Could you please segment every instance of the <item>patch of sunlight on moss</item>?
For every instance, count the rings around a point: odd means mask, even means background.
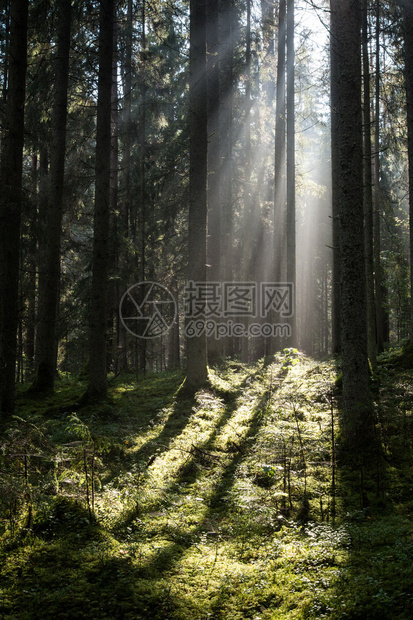
[[[111,397],[115,400],[119,399],[120,398],[126,394],[135,392],[136,390],[136,383],[132,383],[128,384],[122,384],[112,388],[110,390]]]
[[[150,477],[154,486],[161,488],[171,480],[178,475],[180,468],[190,461],[191,457],[191,451],[194,447],[199,446],[207,442],[210,436],[214,431],[216,424],[224,409],[220,400],[211,397],[206,400],[200,396],[201,404],[195,407],[192,414],[188,419],[188,422],[179,435],[171,440],[167,450],[158,456],[150,468]]]
[[[209,376],[212,387],[220,391],[229,393],[235,393],[240,388],[251,372],[250,366],[246,364],[232,362],[228,362],[218,369],[214,368],[209,368]]]
[[[170,417],[174,412],[174,406],[170,405],[159,410],[152,418],[146,426],[138,429],[138,432],[131,434],[128,447],[130,454],[142,449],[143,446],[153,444],[153,448],[148,451],[153,452],[156,447],[156,440],[162,432]]]
[[[245,440],[250,428],[250,426],[256,414],[257,399],[252,399],[246,404],[242,404],[237,408],[232,416],[218,434],[214,442],[215,448],[225,451],[229,449],[236,449],[244,439]]]

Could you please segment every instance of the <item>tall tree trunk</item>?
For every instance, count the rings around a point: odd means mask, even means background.
[[[22,160],[24,137],[24,113],[27,58],[27,36],[28,0],[15,0],[11,5],[10,45],[8,85],[0,166],[0,176],[2,188],[0,195],[0,412],[6,415],[14,412],[15,396],[15,374],[18,316],[18,296],[20,245],[20,234],[22,203]]]
[[[336,80],[332,85],[336,107],[338,130],[332,148],[338,151],[338,168],[336,181],[340,186],[339,214],[340,222],[341,278],[341,319],[343,395],[342,427],[344,446],[361,455],[372,445],[374,432],[369,393],[369,373],[367,351],[365,274],[363,226],[363,169],[361,91],[361,45],[360,36],[361,18],[359,0],[331,0],[331,17],[333,21],[331,52],[335,55],[336,71],[334,76]]]
[[[339,25],[331,12],[330,17],[330,59],[331,89],[331,150],[332,204],[332,231],[333,253],[332,286],[332,351],[333,355],[337,355],[341,353],[341,329],[340,274],[340,245],[339,222],[340,185],[339,174],[339,155],[337,147],[339,140],[339,129],[338,90],[339,72],[338,57],[334,47],[336,45],[337,35],[336,29]]]
[[[252,263],[252,247],[255,242],[251,233],[252,229],[253,214],[252,203],[252,187],[251,183],[252,167],[251,119],[251,109],[252,105],[251,96],[251,0],[247,0],[246,42],[245,47],[245,71],[244,75],[245,85],[245,119],[244,123],[245,129],[245,157],[243,193],[244,210],[243,217],[243,226],[242,255],[239,260],[241,267],[241,276],[240,280],[244,282],[249,282],[252,276],[251,261]],[[247,335],[241,338],[241,360],[248,363],[250,342]],[[248,316],[246,319],[249,325]]]
[[[88,401],[100,400],[106,398],[107,388],[107,370],[106,366],[107,342],[107,312],[109,229],[110,195],[111,116],[112,70],[113,47],[114,0],[100,0],[99,61],[96,144],[94,225],[92,280],[90,316],[90,331],[89,354],[90,358],[89,377],[87,396]]]
[[[39,267],[38,272],[38,298],[43,296],[41,292],[46,288],[45,281],[47,277],[45,270],[48,245],[47,225],[48,221],[50,193],[49,170],[49,146],[44,135],[39,150],[39,164],[38,201],[38,225],[37,229],[38,239],[38,261]],[[36,336],[35,343],[35,375],[33,385],[33,389],[37,392],[36,383],[36,371],[38,363],[40,344],[40,340],[38,336],[39,326],[39,321],[37,320]]]
[[[118,192],[119,170],[119,126],[118,93],[118,58],[117,51],[118,29],[117,21],[114,20],[112,73],[111,116],[111,142],[110,187],[110,223],[111,231],[110,235],[111,243],[109,252],[113,259],[112,273],[117,277],[120,269],[119,259],[120,251],[120,237],[123,224],[118,214]],[[115,373],[119,372],[118,363],[118,352],[119,326],[121,322],[117,320],[118,316],[118,302],[120,295],[118,277],[110,278],[108,313],[108,325],[110,345],[107,358],[108,368],[112,368]]]
[[[188,229],[188,279],[201,284],[206,282],[206,243],[207,221],[207,102],[206,95],[207,91],[206,72],[206,0],[191,0],[190,5],[190,106],[189,110],[190,138],[189,224]],[[202,334],[187,338],[187,384],[190,389],[197,389],[207,381],[207,352],[205,331]]]
[[[263,40],[264,62],[268,68],[272,68],[274,60],[275,47],[274,26],[274,0],[261,0],[261,6],[262,24]],[[263,85],[264,92],[266,92],[267,98],[267,104],[271,106],[274,96],[274,80],[271,78],[272,74],[271,72]]]
[[[221,214],[222,238],[222,266],[221,270],[223,281],[231,281],[233,277],[233,194],[232,190],[233,168],[233,72],[234,38],[233,28],[234,14],[234,0],[222,0],[220,14],[220,50],[219,59],[220,81],[220,140],[221,154],[220,158],[221,164],[221,198],[222,210]],[[224,354],[231,357],[233,353],[233,338],[227,337],[224,344]]]
[[[278,37],[277,48],[276,106],[275,135],[274,180],[274,282],[283,282],[286,276],[285,263],[286,195],[286,115],[285,94],[286,48],[286,0],[280,0],[279,7]],[[275,337],[274,350],[279,350],[282,346],[281,337]]]
[[[46,205],[46,214],[44,246],[39,254],[42,258],[39,267],[39,307],[37,341],[37,367],[33,388],[40,392],[53,391],[56,368],[57,322],[60,288],[60,251],[63,208],[64,172],[66,137],[67,98],[69,65],[71,15],[71,0],[63,0],[59,5],[58,29],[57,36],[57,52],[54,61],[56,80],[52,116],[52,147],[51,147],[49,196]]]
[[[286,227],[287,249],[287,282],[291,283],[293,292],[292,315],[289,320],[291,331],[291,335],[289,339],[289,345],[294,347],[297,343],[295,304],[296,289],[296,215],[295,192],[295,106],[294,102],[295,74],[294,68],[295,62],[294,33],[294,0],[287,0],[287,218]]]
[[[3,64],[4,68],[2,88],[2,97],[3,105],[5,105],[7,100],[8,81],[9,61],[10,18],[10,10],[8,6],[6,6],[5,14],[5,18],[4,37],[1,43],[1,47],[3,59]]]
[[[374,289],[374,260],[373,235],[374,231],[373,222],[372,170],[372,155],[371,122],[370,74],[368,48],[368,25],[367,0],[363,0],[362,13],[362,32],[363,100],[363,115],[364,185],[363,195],[364,211],[364,233],[365,255],[366,283],[367,323],[367,345],[368,357],[371,365],[374,370],[377,364],[376,333],[376,313]]]
[[[134,239],[136,235],[136,214],[132,207],[131,184],[131,131],[132,127],[131,122],[132,84],[132,48],[133,26],[133,4],[132,0],[128,0],[127,5],[127,22],[125,32],[125,57],[124,80],[124,97],[123,120],[123,158],[122,160],[124,172],[124,188],[123,225],[123,233],[125,237],[131,235]]]
[[[406,91],[407,113],[408,145],[409,186],[409,217],[410,239],[410,291],[411,307],[410,338],[413,342],[413,7],[411,3],[404,1],[404,16],[403,26],[405,55],[405,85]]]
[[[180,368],[180,339],[179,320],[179,316],[177,315],[173,324],[167,336],[168,340],[168,360],[167,367],[170,372]],[[176,274],[172,274],[171,288],[171,292],[175,300],[178,300],[178,283]]]
[[[124,93],[123,122],[123,154],[122,158],[123,180],[123,198],[121,224],[121,235],[125,241],[130,235],[135,240],[136,234],[136,200],[133,201],[134,207],[132,207],[131,166],[131,132],[132,128],[131,117],[132,89],[132,48],[133,26],[133,0],[127,0],[127,21],[125,31],[125,58],[123,79]],[[125,372],[128,368],[127,345],[127,332],[118,314],[117,322],[118,328],[118,368],[119,372]],[[124,243],[121,248],[120,265],[120,273],[124,276],[130,263],[128,243]],[[121,278],[122,291],[119,290],[118,303],[126,287],[125,277]]]
[[[375,118],[374,131],[374,212],[373,216],[374,236],[374,259],[375,281],[376,313],[376,335],[377,349],[378,353],[384,352],[385,331],[388,332],[385,328],[383,314],[383,283],[381,263],[381,201],[380,178],[380,0],[376,0],[376,38],[375,61],[376,66],[375,85],[375,110],[374,114]]]
[[[28,267],[27,316],[26,321],[26,335],[25,350],[26,358],[25,379],[32,381],[35,368],[34,362],[35,358],[35,339],[36,317],[36,295],[37,273],[37,260],[38,198],[38,157],[36,152],[33,152],[31,159],[31,168],[32,186],[31,184],[32,199],[30,202],[30,217],[28,226],[29,230]]]
[[[220,163],[219,158],[220,150],[219,111],[220,94],[219,89],[219,67],[218,63],[219,29],[219,0],[207,0],[206,5],[207,9],[206,26],[207,48],[207,79],[208,101],[208,191],[207,195],[208,209],[208,234],[207,255],[208,271],[207,279],[211,282],[219,282],[221,278],[221,209],[220,186]],[[208,360],[210,364],[218,363],[222,358],[222,342],[213,335],[208,338]]]
[[[139,195],[141,209],[140,232],[141,247],[140,266],[141,272],[140,281],[145,281],[147,276],[146,245],[149,226],[149,218],[150,212],[147,208],[146,171],[146,120],[147,90],[146,77],[144,74],[141,87],[140,126],[140,197]],[[141,59],[143,70],[147,52],[146,27],[146,0],[143,0],[141,10]],[[143,339],[139,343],[139,367],[136,371],[145,374],[147,361],[147,341]]]

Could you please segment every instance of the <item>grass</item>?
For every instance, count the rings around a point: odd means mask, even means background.
[[[0,617],[5,619],[92,618],[151,620],[232,620],[409,618],[413,617],[413,548],[412,373],[401,349],[384,355],[372,387],[383,454],[367,467],[350,470],[333,459],[339,440],[339,419],[335,394],[336,367],[332,361],[318,362],[292,350],[276,357],[273,363],[250,365],[230,362],[211,372],[211,386],[190,398],[181,393],[182,373],[163,373],[142,378],[137,385],[132,375],[115,378],[110,385],[110,404],[78,410],[74,405],[84,389],[82,382],[64,377],[55,395],[44,401],[33,401],[20,394],[18,412],[0,446]]]

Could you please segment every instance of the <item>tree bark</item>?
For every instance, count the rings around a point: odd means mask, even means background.
[[[87,401],[95,401],[105,399],[107,391],[107,371],[106,367],[107,343],[107,313],[109,229],[111,129],[111,104],[114,14],[114,0],[100,0],[99,61],[96,146],[95,181],[95,197],[93,251],[92,281],[90,315],[90,331],[89,354],[90,363],[87,396]]]
[[[131,184],[131,132],[132,128],[131,117],[132,91],[132,47],[133,25],[133,4],[132,0],[128,0],[127,5],[127,22],[125,32],[125,57],[124,80],[124,97],[123,120],[123,156],[122,160],[124,173],[123,172],[124,185],[123,194],[124,198],[123,213],[123,235],[127,238],[130,234],[134,239],[136,235],[136,214],[133,213],[132,205]]]
[[[24,135],[24,113],[27,58],[27,36],[28,0],[16,0],[11,3],[10,28],[10,43],[8,84],[0,167],[0,174],[2,189],[0,196],[0,412],[6,416],[14,411],[15,399],[15,374],[18,318],[18,293],[20,250],[20,234],[22,203],[22,162]]]
[[[333,253],[332,286],[332,351],[333,355],[337,355],[341,353],[341,331],[340,270],[340,247],[339,214],[340,191],[339,172],[339,155],[338,151],[339,135],[338,84],[338,74],[339,70],[337,53],[335,51],[337,36],[336,29],[340,26],[330,13],[330,63],[331,85],[331,153],[332,198],[332,231]]]
[[[167,367],[170,372],[180,368],[180,339],[179,318],[178,313],[174,322],[167,336],[168,340],[168,354]],[[175,300],[178,300],[178,283],[176,274],[173,274],[171,284],[171,292]]]
[[[274,171],[274,282],[283,282],[286,276],[285,269],[285,255],[286,251],[285,244],[286,216],[286,128],[285,75],[286,65],[286,0],[280,0],[279,7],[278,37],[277,44],[277,63],[276,96],[275,144]],[[274,345],[275,350],[282,348],[281,337],[276,337]]]
[[[372,179],[372,155],[371,122],[370,76],[368,46],[368,25],[367,0],[363,0],[362,13],[362,39],[363,93],[363,136],[364,164],[363,168],[364,176],[363,202],[364,206],[364,234],[365,256],[366,282],[367,324],[367,348],[369,361],[374,370],[377,365],[376,328],[376,312],[374,288],[374,281],[373,214]]]
[[[220,79],[220,142],[221,152],[220,156],[221,170],[220,184],[221,190],[221,202],[222,206],[221,217],[222,232],[221,237],[222,249],[221,262],[221,273],[224,281],[231,281],[233,277],[233,193],[232,189],[233,173],[233,73],[234,39],[233,25],[234,19],[234,0],[222,0],[221,4],[219,29],[220,43],[219,63]],[[229,337],[224,339],[224,355],[232,357],[234,349],[233,338]]]
[[[287,249],[287,282],[292,283],[293,287],[293,300],[295,302],[296,270],[296,215],[295,192],[295,106],[294,102],[295,76],[294,66],[295,62],[294,35],[294,0],[287,0],[287,218],[286,227]],[[289,320],[291,330],[291,334],[288,342],[289,346],[296,346],[297,342],[295,303],[294,304],[292,314]]]
[[[1,47],[3,59],[3,64],[4,68],[2,90],[2,97],[3,107],[6,103],[7,99],[8,82],[9,60],[10,19],[10,10],[8,6],[7,7],[5,13],[4,37],[1,43]]]
[[[245,165],[243,194],[244,202],[243,240],[242,245],[243,256],[240,262],[242,266],[241,271],[241,281],[248,282],[252,275],[251,263],[252,255],[252,248],[256,241],[251,234],[253,217],[253,202],[252,198],[253,194],[251,179],[252,175],[252,152],[251,129],[251,110],[252,106],[251,93],[251,81],[252,83],[251,68],[251,0],[247,0],[246,43],[245,60]],[[241,341],[241,358],[243,362],[249,362],[249,352],[250,344],[248,336],[244,336]],[[249,321],[247,316],[247,326]]]
[[[119,284],[120,260],[120,237],[123,226],[122,219],[118,212],[119,184],[119,133],[118,60],[117,48],[118,34],[118,26],[115,19],[113,31],[112,85],[111,102],[111,136],[110,191],[110,247],[109,252],[112,258],[112,264],[111,271],[115,277],[109,279],[108,325],[109,341],[107,360],[108,368],[112,369],[115,373],[119,373],[118,345],[119,339],[119,327],[121,323],[118,319],[118,301],[120,297]]]
[[[136,238],[136,214],[132,216],[136,209],[132,209],[131,156],[131,133],[132,129],[131,116],[132,92],[132,47],[133,25],[133,5],[132,0],[127,0],[127,21],[125,31],[125,54],[123,78],[124,101],[123,112],[123,152],[122,156],[123,182],[121,228],[120,233],[125,241],[129,237]],[[127,343],[127,332],[118,315],[117,323],[118,335],[118,370],[125,373],[128,368]],[[120,259],[121,287],[119,291],[118,302],[126,287],[125,274],[129,264],[129,251],[128,244],[124,242],[122,246]]]
[[[149,246],[147,242],[151,230],[150,223],[151,210],[148,208],[149,198],[146,185],[147,145],[147,116],[146,112],[148,87],[145,72],[145,62],[147,58],[146,15],[146,0],[143,0],[141,6],[141,52],[140,56],[141,64],[141,72],[142,78],[140,92],[139,137],[139,188],[140,220],[139,224],[140,250],[140,280],[144,282],[148,276],[149,281],[152,278],[148,272],[151,267],[150,261],[147,261],[147,250]],[[145,374],[147,363],[148,342],[144,339],[138,342],[138,348],[139,352],[138,361],[138,365],[136,369],[136,376],[140,373]]]
[[[26,329],[25,353],[26,357],[25,380],[32,381],[34,377],[35,365],[36,315],[36,311],[38,255],[37,247],[38,235],[38,157],[36,152],[33,152],[31,158],[31,187],[32,199],[30,202],[30,213],[28,225],[29,235],[29,242],[27,262],[28,262],[28,279]]]
[[[54,62],[56,79],[54,100],[52,112],[52,129],[53,133],[50,164],[50,186],[46,209],[45,235],[43,240],[44,246],[39,254],[42,258],[39,268],[39,308],[36,354],[37,360],[36,376],[32,387],[40,392],[53,391],[56,368],[57,322],[60,291],[60,254],[63,207],[64,175],[66,137],[67,97],[68,84],[71,17],[71,0],[63,0],[59,5],[57,53]]]
[[[409,190],[409,218],[410,240],[410,291],[411,307],[410,338],[413,342],[413,6],[409,2],[404,2],[403,23],[404,45],[405,69],[405,80],[407,113],[408,145]]]
[[[274,60],[275,47],[274,26],[274,6],[275,4],[273,0],[260,0],[261,8],[263,41],[264,63],[268,68],[272,68]],[[263,89],[267,96],[267,104],[271,106],[274,96],[274,80],[271,78],[272,72],[265,81],[263,85]]]
[[[374,131],[374,212],[373,216],[374,236],[374,259],[375,281],[376,311],[376,332],[377,350],[379,354],[384,351],[385,334],[388,330],[385,327],[383,307],[383,283],[381,263],[381,201],[380,178],[380,0],[376,0],[376,38],[375,61],[376,66],[375,87],[375,110],[374,114],[375,118]]]
[[[219,0],[207,0],[206,6],[207,10],[206,23],[207,51],[207,79],[208,101],[208,191],[207,195],[208,209],[207,277],[208,281],[216,282],[221,280],[221,208],[220,185],[220,163],[219,158],[220,150],[219,111],[220,96],[219,87],[219,67],[218,62],[219,32]],[[210,364],[215,364],[220,362],[222,358],[222,342],[213,335],[208,338],[208,360]]]
[[[190,135],[190,166],[189,199],[188,248],[188,279],[200,283],[206,283],[206,243],[207,221],[207,103],[206,60],[206,0],[191,0],[190,5],[190,106],[189,113]],[[202,334],[187,338],[187,386],[191,389],[196,389],[202,386],[207,380],[207,349],[205,331]]]
[[[343,389],[342,426],[344,447],[360,455],[370,448],[373,440],[374,432],[369,392],[369,373],[367,351],[366,300],[363,224],[363,167],[361,93],[361,45],[360,36],[361,18],[359,0],[331,0],[331,7],[333,24],[331,49],[336,64],[335,81],[332,85],[336,110],[338,129],[333,147],[338,150],[338,167],[336,180],[339,184],[339,206],[341,269],[341,330]]]

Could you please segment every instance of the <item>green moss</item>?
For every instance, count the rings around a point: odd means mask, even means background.
[[[388,369],[405,370],[413,369],[413,343],[407,341],[401,346],[392,347],[378,357],[378,361],[380,366]]]
[[[181,372],[149,375],[137,383],[131,374],[109,382],[111,403],[82,409],[72,406],[85,384],[66,376],[56,384],[56,394],[32,402],[23,391],[19,399],[20,410],[3,438],[0,459],[0,574],[1,580],[0,615],[9,618],[123,618],[132,620],[243,619],[413,617],[411,565],[413,554],[411,487],[413,479],[412,429],[412,372],[380,370],[380,403],[375,403],[385,458],[349,470],[336,460],[334,497],[332,483],[331,395],[337,378],[334,362],[317,362],[291,350],[268,364],[249,365],[230,362],[211,370],[211,385],[188,398],[177,393],[183,379]],[[333,400],[335,442],[339,442],[339,415]],[[361,509],[363,498],[368,499],[368,507]]]

